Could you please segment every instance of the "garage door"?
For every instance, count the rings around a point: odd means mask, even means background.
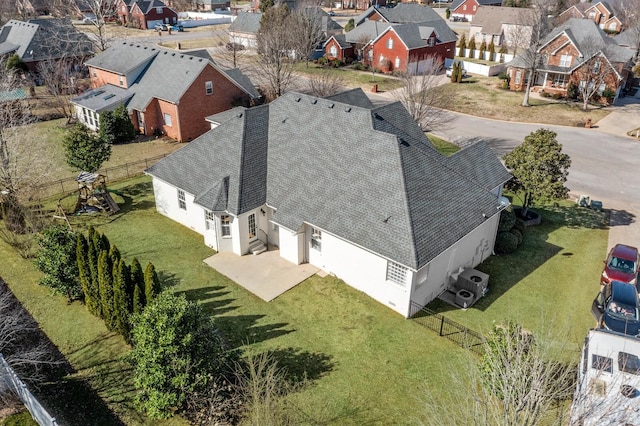
[[[163,20],[150,20],[148,21],[147,22],[147,28],[150,29],[154,29],[155,25],[162,24],[163,24]]]

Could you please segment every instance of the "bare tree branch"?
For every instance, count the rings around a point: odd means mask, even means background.
[[[325,97],[333,95],[343,91],[345,86],[344,81],[337,73],[326,70],[320,73],[310,75],[306,81],[309,94],[319,97]]]

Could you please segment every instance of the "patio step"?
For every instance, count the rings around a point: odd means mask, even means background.
[[[267,251],[267,247],[266,246],[263,242],[259,240],[254,240],[256,241],[251,242],[249,246],[249,250],[253,255],[257,255]]]

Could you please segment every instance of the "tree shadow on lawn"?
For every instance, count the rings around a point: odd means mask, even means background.
[[[269,350],[267,352],[270,358],[276,360],[278,367],[283,368],[285,377],[287,381],[293,384],[300,383],[306,379],[313,381],[317,380],[333,370],[334,366],[331,355],[311,352],[297,348],[289,347]]]
[[[575,228],[608,229],[608,213],[573,205],[571,206],[537,206],[532,208],[542,215],[542,221],[540,225],[527,227],[522,245],[511,254],[491,256],[475,268],[490,275],[489,293],[481,298],[473,305],[473,309],[484,311],[495,301],[501,297],[512,287],[552,258],[560,253],[567,258],[571,257],[573,253],[547,241],[549,234],[562,227]],[[440,313],[460,309],[439,299],[435,299],[427,307],[436,312]]]
[[[222,333],[231,349],[240,348],[248,343],[251,344],[264,341],[282,336],[292,332],[296,330],[284,329],[290,324],[286,323],[277,323],[260,325],[255,324],[267,315],[245,315],[229,316],[225,315],[215,317],[215,323]]]

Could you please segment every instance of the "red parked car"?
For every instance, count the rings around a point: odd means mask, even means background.
[[[638,248],[621,244],[618,244],[612,248],[604,262],[605,266],[601,278],[601,285],[609,284],[612,280],[621,281],[626,283],[637,284],[637,277],[640,266],[640,261]]]

